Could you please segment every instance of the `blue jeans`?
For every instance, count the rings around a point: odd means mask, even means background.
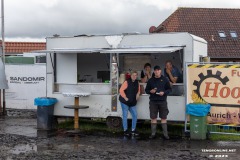
[[[128,110],[130,111],[132,118],[132,130],[133,132],[136,128],[137,120],[137,113],[136,106],[134,106],[130,107],[125,104],[120,102],[121,103],[123,118],[123,122],[122,120],[123,124],[123,128],[125,132],[128,128],[128,123],[127,119],[128,115]]]

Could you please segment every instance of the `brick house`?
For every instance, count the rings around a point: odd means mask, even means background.
[[[208,43],[208,54],[210,57],[212,62],[220,62],[227,61],[240,62],[240,37],[239,39],[240,33],[240,9],[232,9],[210,8],[178,8],[175,12],[171,14],[168,18],[157,27],[152,26],[149,30],[150,33],[175,32],[188,32],[197,36],[204,38]]]

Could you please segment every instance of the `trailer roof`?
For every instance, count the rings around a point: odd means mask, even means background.
[[[122,35],[94,36],[72,37],[60,37],[50,38],[47,42],[47,50],[36,51],[34,52],[41,53],[70,53],[68,54],[75,53],[169,53],[174,52],[181,49],[194,41],[198,41],[204,44],[206,41],[199,37],[184,32],[182,33],[173,33],[151,34],[138,34]]]

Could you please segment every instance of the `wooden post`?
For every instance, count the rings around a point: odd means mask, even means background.
[[[74,109],[74,129],[79,129],[79,113],[78,109]],[[78,106],[79,104],[79,97],[75,97],[75,101],[74,102],[75,106]]]

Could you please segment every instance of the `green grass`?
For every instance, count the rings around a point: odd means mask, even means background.
[[[240,136],[238,135],[231,135],[217,134],[211,134],[211,136],[210,140],[217,141],[239,141],[240,140]]]
[[[90,134],[101,134],[109,136],[117,136],[122,134],[122,130],[121,127],[118,129],[113,129],[109,128],[106,124],[106,120],[104,119],[92,119],[94,120],[86,119],[80,119],[79,122],[79,127],[82,132]],[[184,124],[182,123],[168,123],[168,128],[169,134],[170,136],[179,137],[185,137],[184,130]],[[240,140],[240,136],[238,135],[210,134],[210,140],[217,141],[236,141]],[[137,129],[140,134],[145,135],[147,136],[151,134],[151,126],[150,121],[144,121],[144,123],[138,124],[137,125]],[[74,129],[74,124],[73,120],[69,120],[58,124],[57,128],[59,129],[63,129],[70,130]],[[225,132],[240,133],[234,129],[229,130],[225,130],[217,128],[218,129],[214,128],[216,129],[211,131],[220,132]],[[157,130],[157,134],[161,135],[162,133],[161,126],[159,122]],[[188,124],[188,128],[189,130],[189,126]]]
[[[232,141],[236,141],[240,140],[240,136],[238,135],[233,135],[235,134],[239,134],[240,132],[236,130],[238,129],[237,128],[231,127],[228,129],[224,129],[224,127],[220,125],[208,125],[208,130],[211,132],[231,133],[233,134],[223,134],[213,133],[210,135],[210,139],[214,141],[223,140],[221,141],[226,141],[230,140]]]
[[[105,119],[96,119],[92,120],[84,119],[80,119],[79,122],[79,129],[84,132],[90,133],[97,132],[103,132],[107,135],[111,134],[113,135],[117,135],[122,134],[122,130],[121,127],[118,129],[112,129],[107,127]],[[182,136],[184,127],[184,124],[168,124],[168,130],[170,135],[177,136]],[[150,135],[151,133],[151,126],[150,121],[145,121],[145,122],[137,124],[137,131],[142,134],[145,135]],[[74,129],[74,124],[73,120],[69,120],[58,124],[57,128],[59,129],[63,129],[70,130]],[[161,125],[159,123],[157,130],[157,134],[161,134],[162,133],[161,129]],[[130,125],[132,124],[130,123],[129,123]]]
[[[99,120],[94,120],[80,119],[79,122],[79,129],[84,132],[91,134],[89,133],[103,132],[107,134],[117,134],[121,132],[121,130],[119,129],[112,129],[108,128],[105,121]],[[68,121],[58,124],[57,129],[63,129],[70,130],[74,129],[74,121],[72,120],[68,120]]]

